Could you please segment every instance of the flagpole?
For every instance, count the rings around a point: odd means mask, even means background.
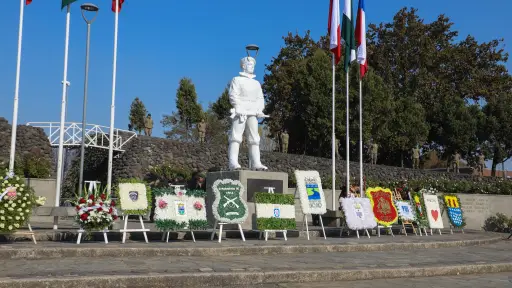
[[[116,0],[115,22],[114,39],[114,44],[113,67],[112,88],[111,117],[110,121],[109,144],[108,166],[107,189],[109,195],[111,192],[112,177],[113,159],[113,153],[114,131],[115,109],[116,78],[117,68],[117,57],[118,35],[118,31],[119,9],[119,0]]]
[[[362,103],[362,81],[360,78],[359,83],[359,136],[360,138],[359,149],[360,175],[360,194],[362,198],[364,194],[363,175],[363,119],[362,112],[363,114]]]
[[[9,168],[9,172],[13,173],[14,171],[15,153],[16,143],[17,128],[18,112],[19,91],[20,81],[21,63],[22,41],[23,32],[24,12],[24,0],[20,0],[19,30],[18,37],[17,65],[16,70],[15,89],[12,126],[11,137],[10,157]]]
[[[60,207],[60,197],[62,177],[63,161],[64,128],[65,119],[66,113],[67,87],[68,57],[69,45],[70,23],[70,5],[67,5],[66,22],[65,39],[64,62],[64,68],[62,86],[62,94],[61,109],[59,135],[58,161],[57,166],[55,206],[56,207]],[[58,216],[54,216],[54,223],[53,228],[54,230],[58,229],[57,225],[58,221]],[[82,129],[86,129],[83,126]]]
[[[350,152],[349,137],[350,139],[349,132],[349,73],[347,70],[346,75],[346,197],[350,196],[349,195],[350,183],[350,158],[349,156]]]
[[[336,175],[335,169],[336,163],[335,159],[336,159],[336,147],[335,141],[336,143],[335,128],[335,56],[333,52],[332,54],[332,210],[335,211],[336,209],[335,201],[336,187],[335,183]]]

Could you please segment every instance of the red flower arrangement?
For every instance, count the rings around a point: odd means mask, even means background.
[[[115,205],[115,201],[109,199],[106,193],[94,193],[86,197],[80,197],[77,202],[76,208],[77,214],[74,221],[79,224],[82,229],[90,231],[99,231],[107,229],[114,221],[118,219],[117,212]]]

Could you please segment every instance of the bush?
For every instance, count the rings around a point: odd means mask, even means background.
[[[186,185],[186,183],[192,179],[192,172],[188,170],[180,168],[176,168],[168,164],[164,164],[149,169],[147,174],[146,179],[151,187],[168,187],[169,184],[181,184]]]
[[[501,213],[497,213],[496,216],[492,216],[486,219],[483,229],[486,231],[495,232],[509,233],[511,231],[512,227],[512,217],[510,218],[505,215]]]
[[[49,178],[51,175],[51,164],[49,160],[31,153],[25,155],[23,159],[23,173],[26,178]]]

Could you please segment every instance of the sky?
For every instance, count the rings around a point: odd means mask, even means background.
[[[282,37],[290,31],[302,34],[309,29],[316,40],[327,31],[329,0],[281,0],[237,1],[233,0],[213,1],[156,1],[126,0],[119,18],[119,30],[115,127],[127,130],[129,106],[135,97],[139,97],[155,120],[154,136],[163,136],[163,128],[159,123],[163,115],[172,113],[175,108],[175,94],[181,77],[190,77],[195,84],[199,101],[205,108],[218,98],[231,78],[238,74],[240,58],[245,56],[245,45],[254,43],[260,46],[256,69],[257,80],[263,81],[264,68],[279,51],[284,44]],[[66,12],[60,10],[60,0],[33,0],[32,4],[25,7],[18,123],[37,122],[58,122],[60,118],[63,73],[65,24]],[[71,83],[69,92],[67,121],[81,122],[84,80],[86,25],[80,14],[80,3],[94,2],[100,9],[97,19],[91,26],[91,37],[87,123],[108,126],[110,121],[113,58],[114,14],[110,9],[110,0],[79,0],[72,5],[69,53],[68,79]],[[450,17],[461,39],[471,34],[480,42],[504,37],[504,47],[507,52],[512,52],[508,44],[512,38],[509,13],[512,9],[512,0],[493,0],[491,5],[475,0],[426,1],[412,0],[365,0],[367,23],[391,22],[395,13],[403,7],[416,7],[420,16],[429,22],[444,14]],[[2,7],[5,12],[0,19],[0,116],[12,121],[16,66],[19,13],[19,0],[3,0]],[[507,63],[508,70],[512,70],[512,63]]]

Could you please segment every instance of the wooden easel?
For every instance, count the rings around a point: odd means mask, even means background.
[[[408,220],[403,220],[403,219],[401,220],[402,224],[402,229],[401,229],[405,235],[406,236],[408,236],[406,229],[406,225],[407,226],[411,227],[413,231],[416,236],[418,235],[414,226],[413,223]],[[395,189],[393,191],[393,195],[395,199],[395,201],[403,201],[403,199],[400,193]]]
[[[304,231],[304,227],[306,228],[307,238],[307,240],[310,240],[308,223],[307,219],[307,215],[313,215],[311,214],[303,214],[303,221],[302,230],[300,231]],[[322,215],[319,215],[319,218],[323,234],[324,238],[325,239],[326,239],[326,235],[324,226],[323,224]],[[298,190],[296,187],[294,195],[294,199],[297,199]],[[285,238],[286,240],[286,234],[284,234]],[[299,200],[300,202],[300,198],[298,198]]]
[[[214,223],[213,230],[211,236],[211,240],[213,241],[216,232],[217,226],[217,225],[221,226],[219,228],[218,243],[221,243],[222,239],[222,237],[223,225],[227,225],[231,223],[219,223],[218,220],[215,220],[215,225]],[[242,239],[245,243],[245,236],[241,225],[239,222],[238,226],[241,236]]]
[[[107,233],[109,232],[108,229],[104,229],[106,230],[96,231],[89,231],[92,232],[99,232],[103,233],[104,240],[105,244],[108,244],[108,240]],[[78,231],[77,245],[81,243],[82,234],[86,232],[86,231],[81,228]]]
[[[29,236],[31,237],[34,244],[37,244],[36,237],[35,239],[35,234],[32,229],[30,223],[27,223],[28,229],[30,230],[26,231],[17,231],[13,233],[12,234],[12,235],[16,236],[17,235]],[[12,233],[0,233],[1,234],[10,234]]]
[[[142,232],[144,236],[146,244],[147,243],[149,243],[148,240],[148,238],[146,232],[148,232],[151,230],[146,228],[145,229],[144,223],[142,217],[142,215],[138,215],[141,226],[141,228],[135,229],[128,229],[127,227],[129,215],[125,215],[123,216],[124,220],[124,228],[119,231],[123,233],[122,243],[124,244],[126,240],[127,231],[128,232]]]

